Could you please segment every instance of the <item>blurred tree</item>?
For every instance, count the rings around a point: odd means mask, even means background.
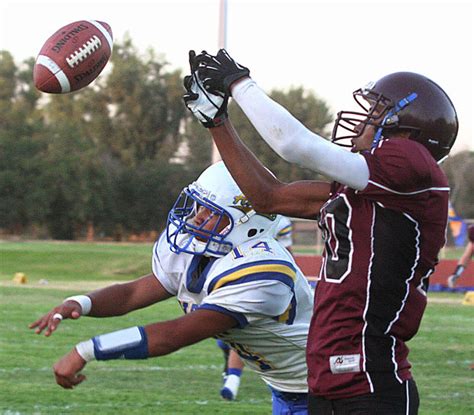
[[[146,160],[155,160],[167,163],[180,146],[181,140],[180,128],[185,112],[185,108],[181,101],[182,92],[181,71],[165,72],[166,62],[156,57],[154,52],[150,50],[145,58],[141,58],[130,39],[126,38],[123,43],[117,43],[114,48],[112,69],[107,79],[105,91],[108,102],[108,107],[111,123],[111,129],[105,132],[102,141],[112,152],[114,156],[119,158],[126,166],[135,166]]]
[[[151,161],[146,161],[137,168],[125,168],[117,181],[117,194],[116,205],[120,214],[118,222],[123,230],[130,233],[138,233],[152,230],[161,231],[165,226],[168,212],[178,196],[182,188],[195,178],[183,173],[183,166],[175,164],[158,164]]]
[[[474,219],[474,152],[464,151],[449,157],[442,165],[442,167],[446,174],[451,188],[450,199],[457,214],[468,219]]]
[[[42,138],[42,133],[44,126],[39,112],[36,108],[39,96],[32,84],[31,74],[33,65],[33,59],[26,60],[20,67],[16,66],[10,53],[6,51],[0,51],[0,226],[21,233],[26,226],[43,222],[47,209],[47,201],[38,181],[43,169],[44,162],[39,156],[46,146]]]
[[[183,158],[186,167],[192,176],[196,177],[205,169],[212,164],[212,139],[208,129],[204,128],[200,122],[193,116],[189,113],[184,134],[185,142],[182,148],[183,152]]]
[[[124,235],[163,228],[168,211],[182,187],[195,179],[211,162],[211,141],[208,131],[195,120],[182,103],[182,77],[180,71],[167,71],[167,62],[152,50],[141,56],[127,36],[122,43],[116,42],[112,59],[103,75],[91,85],[81,91],[62,95],[40,94],[32,84],[33,59],[29,59],[17,68],[11,55],[3,50],[0,55],[0,227],[18,230],[36,224],[45,225],[53,238],[69,239],[84,235],[91,230],[104,235]],[[264,143],[236,105],[231,103],[230,110],[233,121],[240,134],[261,160],[283,180],[315,178],[315,174],[284,162]],[[329,110],[323,101],[299,87],[284,91],[273,91],[272,96],[285,106],[309,128],[322,134],[330,118]]]
[[[83,234],[86,229],[108,234],[125,234],[128,230],[139,233],[154,221],[162,224],[164,213],[154,205],[154,211],[146,207],[152,194],[155,199],[160,190],[154,179],[155,171],[165,172],[171,169],[170,162],[181,141],[179,129],[186,110],[181,102],[182,89],[180,72],[165,72],[166,63],[156,58],[151,50],[145,60],[139,56],[130,39],[126,39],[122,44],[116,43],[108,77],[102,77],[89,87],[76,93],[52,96],[42,110],[48,126],[48,150],[45,157],[52,167],[43,173],[46,188],[50,189],[51,201],[48,225],[54,237],[69,238]],[[154,189],[146,187],[153,181]],[[183,170],[183,166],[179,166],[173,169]],[[158,166],[152,170],[152,163]],[[167,180],[166,173],[161,180]]]

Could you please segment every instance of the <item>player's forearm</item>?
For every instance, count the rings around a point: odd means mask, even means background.
[[[171,297],[173,295],[166,291],[166,290],[154,275],[151,273],[138,279],[126,283],[113,285],[93,292],[87,295],[91,298],[92,306],[89,315],[97,317],[103,317],[118,316],[142,308]]]
[[[293,182],[289,184],[280,181],[261,163],[242,141],[237,134],[231,123],[227,120],[223,125],[210,129],[212,136],[227,167],[233,177],[256,211],[262,213],[276,213],[288,216],[301,218],[314,219],[317,215],[321,206],[328,199],[330,186],[327,182],[305,181]]]
[[[235,327],[237,323],[234,317],[218,312],[201,309],[172,320],[154,323],[146,326],[137,326],[101,335],[76,345],[76,349],[80,356],[87,362],[94,360],[109,360],[122,358],[129,359],[142,359],[169,354],[181,348],[198,342],[204,339],[211,337]]]
[[[131,360],[144,359],[165,355],[174,352],[182,347],[191,343],[174,335],[173,328],[170,321],[151,324],[146,326],[136,326],[97,336],[83,342],[78,343],[75,348],[80,357],[86,362],[94,360],[104,360],[127,359]]]
[[[458,265],[462,265],[465,269],[468,266],[474,253],[474,244],[471,242],[469,242],[463,254],[458,262]]]
[[[119,316],[128,313],[134,309],[128,300],[132,292],[131,287],[127,284],[116,284],[94,291],[86,295],[91,299],[92,305],[91,310],[88,315],[95,317],[106,317]]]
[[[359,154],[351,153],[310,131],[284,108],[269,97],[250,79],[234,83],[232,89],[232,95],[259,133],[270,146],[275,151],[283,158],[288,161],[321,173],[328,177],[352,188],[361,190],[365,188],[368,183],[369,173],[365,159]]]
[[[237,134],[230,121],[226,120],[222,125],[209,130],[213,137],[214,141],[225,164],[232,176],[237,182],[241,190],[251,202],[256,211],[264,213],[274,213],[273,209],[277,208],[276,203],[272,198],[273,191],[282,184],[256,157],[241,140]]]

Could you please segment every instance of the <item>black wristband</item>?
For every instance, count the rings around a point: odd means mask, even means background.
[[[224,113],[214,118],[204,122],[202,122],[202,125],[207,128],[212,128],[217,127],[223,124],[228,117],[228,116],[227,112]]]

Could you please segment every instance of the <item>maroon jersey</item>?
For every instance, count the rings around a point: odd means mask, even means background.
[[[321,209],[319,221],[325,240],[325,252],[316,290],[314,312],[309,333],[307,352],[310,393],[332,399],[345,398],[377,391],[411,378],[406,342],[417,333],[427,300],[428,279],[438,260],[437,255],[444,244],[447,224],[449,189],[446,177],[426,148],[420,144],[410,140],[393,138],[389,140],[382,140],[377,148],[364,154],[370,173],[369,184],[362,192],[340,186]]]
[[[468,238],[470,242],[474,242],[474,225],[469,225],[468,230]]]

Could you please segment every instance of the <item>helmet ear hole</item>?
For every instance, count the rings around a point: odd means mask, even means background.
[[[250,238],[256,235],[257,234],[257,230],[254,228],[253,228],[249,230],[247,234],[249,238]]]

